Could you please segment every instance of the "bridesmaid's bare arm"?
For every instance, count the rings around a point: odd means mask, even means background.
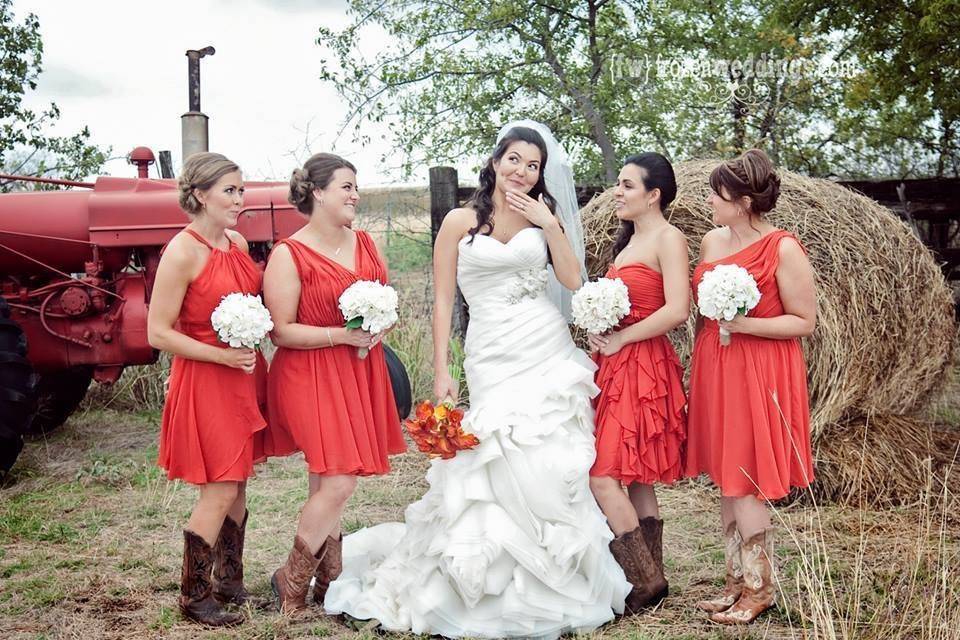
[[[200,274],[205,262],[196,250],[193,242],[185,234],[174,237],[167,246],[158,266],[148,310],[148,341],[152,347],[187,359],[218,364],[252,371],[255,364],[255,355],[252,350],[223,348],[207,344],[185,335],[175,328],[189,284]]]
[[[275,247],[271,254],[264,275],[264,301],[271,315],[274,326],[271,337],[276,346],[297,349],[314,349],[333,346],[340,344],[348,344],[359,347],[369,347],[371,342],[370,334],[359,329],[347,329],[342,326],[318,327],[296,322],[301,292],[301,284],[298,272],[289,248],[282,244]]]
[[[815,327],[816,315],[816,294],[812,267],[805,253],[796,241],[790,238],[784,238],[779,245],[779,264],[775,275],[780,297],[785,311],[783,315],[767,318],[738,317],[730,323],[720,323],[735,332],[744,333],[766,338],[779,339],[791,339],[811,335]]]

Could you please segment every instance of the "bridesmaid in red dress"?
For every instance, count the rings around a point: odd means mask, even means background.
[[[258,383],[265,383],[266,363],[254,350],[231,348],[219,341],[211,325],[210,316],[225,294],[237,292],[260,294],[262,274],[248,254],[246,240],[230,227],[236,226],[243,200],[243,181],[238,166],[220,154],[204,152],[188,157],[179,180],[180,204],[191,220],[185,229],[170,240],[160,260],[149,305],[148,338],[152,347],[174,354],[162,420],[158,464],[167,470],[168,477],[199,485],[200,495],[184,531],[184,555],[179,606],[185,616],[206,625],[217,626],[241,623],[242,615],[225,611],[220,603],[244,604],[248,597],[243,585],[242,555],[246,520],[245,484],[252,474],[254,461],[263,457],[261,443],[266,423],[258,404]]]
[[[588,337],[599,368],[595,378],[601,394],[595,399],[597,458],[590,472],[591,488],[616,537],[610,547],[634,587],[625,604],[628,614],[658,603],[668,592],[662,564],[662,522],[653,483],[671,483],[683,476],[682,451],[686,435],[685,398],[682,381],[682,365],[665,334],[686,321],[689,309],[688,251],[684,234],[665,220],[664,212],[678,192],[673,169],[666,157],[656,153],[645,153],[628,157],[619,175],[614,198],[621,229],[611,249],[612,264],[604,277],[621,279],[628,287],[632,309],[613,332]]]
[[[312,599],[322,606],[327,586],[341,572],[341,514],[361,475],[386,474],[390,469],[387,456],[406,450],[379,335],[372,335],[360,329],[347,329],[337,303],[342,292],[357,280],[387,281],[387,268],[369,234],[351,229],[358,197],[355,166],[336,155],[323,153],[312,156],[302,169],[294,170],[288,200],[310,219],[307,225],[274,248],[265,273],[265,299],[275,324],[273,339],[279,348],[272,362],[269,389],[270,421],[289,437],[283,452],[303,451],[308,467],[310,495],[302,511],[292,550],[285,564],[273,574],[272,584],[284,612],[304,609],[311,577],[317,577]],[[358,356],[360,346],[371,349],[365,359]]]
[[[719,597],[697,603],[716,622],[728,624],[748,623],[774,604],[775,589],[771,523],[766,501],[785,497],[793,487],[807,487],[813,478],[806,369],[800,339],[814,331],[816,306],[813,270],[802,247],[793,235],[775,227],[764,218],[777,202],[780,181],[768,157],[761,150],[750,150],[735,160],[723,163],[710,174],[711,195],[709,199],[718,228],[705,234],[693,278],[694,292],[705,272],[720,264],[735,264],[747,269],[756,281],[762,296],[758,305],[745,316],[719,323],[700,317],[692,356],[686,474],[695,476],[705,472],[721,490],[721,520],[726,542],[726,585]],[[719,332],[721,325],[732,334],[729,346],[720,345]]]

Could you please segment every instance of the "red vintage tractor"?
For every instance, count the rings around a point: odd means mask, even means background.
[[[189,221],[178,205],[176,181],[147,178],[147,167],[154,161],[151,150],[140,147],[130,154],[131,162],[138,165],[140,178],[99,177],[95,183],[39,180],[74,188],[57,191],[34,191],[0,194],[0,469],[0,475],[10,469],[23,446],[23,435],[47,432],[61,425],[82,401],[92,380],[114,383],[127,366],[155,363],[159,354],[148,344],[146,326],[147,310],[161,247]],[[247,181],[244,206],[237,229],[248,239],[253,259],[263,263],[273,242],[294,233],[305,221],[287,201],[287,184]],[[402,365],[394,353],[388,350],[388,363],[400,414],[410,413],[410,387]]]

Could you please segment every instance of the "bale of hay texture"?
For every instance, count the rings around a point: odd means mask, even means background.
[[[955,468],[960,459],[960,431],[909,417],[890,415],[876,415],[866,418],[857,418],[845,423],[826,427],[815,450],[817,477],[811,488],[813,496],[819,500],[855,506],[883,507],[923,503],[926,498],[953,497],[960,493],[960,469]]]
[[[952,296],[930,252],[895,214],[872,200],[827,180],[810,178],[782,171],[781,196],[769,219],[775,225],[795,233],[807,251],[815,271],[818,301],[818,321],[814,335],[803,341],[808,370],[812,424],[815,436],[824,426],[872,414],[909,414],[922,409],[941,386],[952,360],[956,331]],[[675,165],[679,194],[667,213],[671,222],[687,235],[692,264],[696,262],[701,236],[712,228],[708,176],[718,161],[692,161]],[[608,251],[619,224],[614,215],[612,189],[597,196],[581,210],[587,246],[587,265],[592,277],[602,275],[609,263]],[[672,336],[685,363],[689,355],[695,314],[685,327]]]

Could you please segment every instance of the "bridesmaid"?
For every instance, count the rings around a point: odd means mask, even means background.
[[[726,544],[726,587],[717,598],[697,603],[716,622],[728,624],[748,623],[775,604],[773,537],[767,501],[785,497],[793,487],[806,487],[813,479],[806,370],[800,340],[814,331],[816,306],[813,272],[806,255],[795,236],[772,225],[765,216],[777,203],[780,181],[767,155],[759,150],[749,150],[737,159],[720,164],[710,175],[711,194],[709,198],[714,223],[721,226],[705,234],[693,278],[694,291],[705,272],[720,264],[735,264],[747,269],[756,281],[762,296],[756,309],[727,323],[699,318],[691,366],[686,474],[693,476],[706,472],[721,491],[720,513]],[[720,345],[718,329],[722,326],[732,334],[729,346]]]
[[[184,230],[169,241],[159,263],[149,306],[148,337],[152,347],[174,354],[162,420],[158,464],[167,470],[168,477],[198,485],[201,492],[184,531],[184,555],[179,606],[185,616],[208,626],[236,625],[244,620],[240,614],[225,612],[220,603],[244,604],[249,597],[243,585],[242,557],[246,519],[245,483],[252,474],[254,460],[262,458],[262,439],[266,423],[257,402],[258,377],[250,373],[266,374],[266,363],[251,349],[229,348],[218,340],[209,319],[224,295],[235,292],[260,294],[262,274],[250,257],[244,237],[230,228],[235,226],[242,207],[244,187],[239,167],[219,153],[193,154],[185,163],[179,181],[179,203],[191,221]]]
[[[667,158],[657,153],[645,153],[628,157],[619,177],[615,193],[616,214],[622,225],[610,253],[613,261],[604,277],[622,279],[629,291],[632,309],[615,330],[605,335],[589,335],[589,342],[599,368],[595,380],[601,391],[595,401],[597,458],[590,472],[591,488],[616,538],[610,547],[634,587],[626,602],[628,614],[657,603],[668,593],[662,563],[662,527],[653,482],[672,483],[682,476],[682,450],[686,432],[685,397],[682,382],[682,366],[665,333],[685,322],[689,312],[688,252],[684,234],[665,220],[664,212],[678,192],[673,169]]]
[[[264,298],[274,320],[273,342],[279,347],[270,367],[269,402],[271,422],[290,434],[284,453],[302,449],[308,466],[309,497],[302,510],[294,545],[285,564],[273,574],[271,583],[285,613],[304,609],[311,577],[317,577],[312,599],[322,606],[328,584],[341,573],[341,516],[359,476],[388,473],[388,455],[406,451],[381,342],[382,336],[347,328],[337,303],[342,292],[357,280],[387,281],[387,268],[369,234],[351,229],[358,197],[355,166],[337,155],[321,153],[310,158],[302,169],[295,170],[290,183],[289,201],[310,219],[307,225],[275,246],[265,273]],[[360,346],[371,349],[365,360],[357,357]]]

